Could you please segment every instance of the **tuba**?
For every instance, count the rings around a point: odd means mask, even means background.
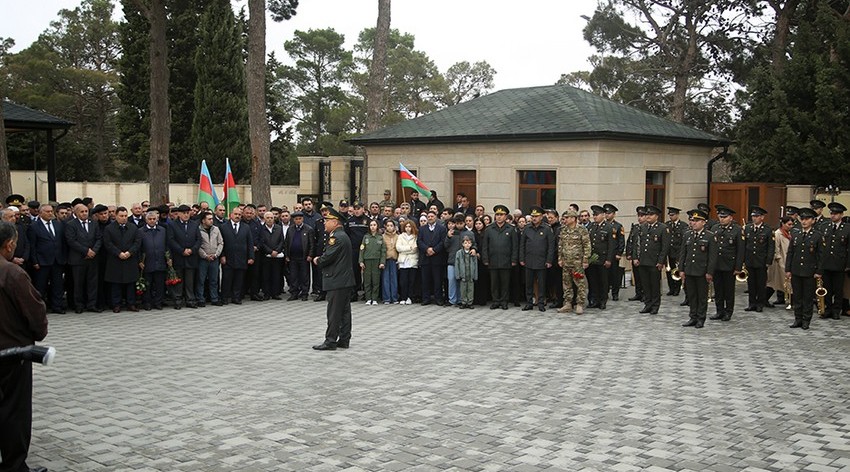
[[[679,274],[679,266],[678,261],[675,268],[671,268],[670,263],[668,258],[668,260],[666,268],[667,273],[668,272],[672,274],[670,275],[672,280],[677,282],[681,280],[681,276]]]
[[[823,287],[823,283],[822,278],[818,278],[816,283],[817,287],[815,293],[818,299],[817,301],[818,305],[818,312],[820,316],[824,315],[825,311],[825,298],[828,292],[826,288]]]

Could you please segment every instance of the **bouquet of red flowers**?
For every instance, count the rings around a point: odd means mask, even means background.
[[[574,271],[572,274],[573,279],[579,280],[584,278],[585,276],[585,274],[580,270],[576,270],[578,271]]]
[[[166,251],[167,267],[167,274],[165,282],[166,286],[173,286],[182,283],[182,279],[179,278],[173,266],[172,260],[171,256],[170,251]]]
[[[147,282],[143,275],[140,275],[138,279],[135,284],[135,292],[137,296],[141,296],[142,295],[146,292],[147,288]]]

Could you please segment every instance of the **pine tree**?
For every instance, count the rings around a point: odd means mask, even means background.
[[[248,139],[247,108],[243,53],[243,38],[228,0],[211,0],[200,20],[199,41],[195,59],[195,68],[197,79],[194,91],[194,114],[191,133],[194,162],[199,163],[202,159],[206,159],[213,177],[224,174],[225,159],[229,157],[232,170],[237,183],[247,183],[251,167]]]
[[[148,22],[135,6],[132,0],[121,0],[125,20],[119,24],[119,36],[122,53],[117,66],[120,78],[120,83],[117,92],[120,104],[116,118],[116,125],[119,148],[118,156],[127,166],[121,177],[128,180],[145,180],[147,176],[148,162],[150,151],[150,78],[148,54]]]

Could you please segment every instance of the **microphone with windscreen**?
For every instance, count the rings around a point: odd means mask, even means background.
[[[16,347],[0,350],[0,359],[17,359],[45,365],[50,365],[55,357],[55,348],[46,346],[30,345],[28,346]]]

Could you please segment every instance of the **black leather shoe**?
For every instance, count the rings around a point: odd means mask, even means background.
[[[318,302],[325,301],[326,299],[326,295],[322,293],[322,294],[317,295],[314,301]]]
[[[325,342],[321,344],[312,346],[312,349],[321,351],[336,350],[337,348],[337,343],[333,343]]]
[[[671,290],[672,291],[668,291],[665,295],[667,296],[671,296],[675,295],[675,292]]]
[[[771,302],[768,301],[764,303],[764,308],[774,308],[774,304]]]
[[[236,305],[240,305],[242,304],[242,300],[240,299],[235,299],[231,302]]]
[[[500,304],[498,303],[493,303],[490,307],[491,311],[492,310],[499,308]]]
[[[748,312],[752,311],[756,311],[756,307],[749,306],[745,308],[744,311]]]
[[[721,318],[721,321],[730,321],[731,319],[731,315],[726,315]]]
[[[216,306],[223,306],[223,302],[219,300],[220,301],[211,302],[211,305]]]
[[[175,310],[179,310],[183,307],[179,304],[176,304],[174,307]]]
[[[445,304],[446,303],[441,300],[440,300],[436,302],[436,305],[440,306],[444,306]]]
[[[503,310],[507,310],[508,309],[508,305],[507,303],[503,303],[501,306],[502,311]]]
[[[346,349],[348,349],[350,346],[350,342],[348,341],[338,341],[336,345],[337,348]]]
[[[611,300],[614,301],[619,301],[619,297],[618,294],[613,294]]]
[[[639,313],[644,314],[649,313],[651,312],[651,308],[647,307],[644,307],[643,309],[639,311]]]
[[[695,326],[695,328],[699,329],[704,327],[704,323],[702,322],[697,322]]]
[[[300,298],[301,301],[306,301],[308,300],[308,296],[306,295],[305,295]]]
[[[711,320],[720,320],[724,317],[722,315],[718,314],[713,316],[712,316],[707,319]]]
[[[697,325],[697,321],[693,319],[691,319],[685,323],[684,323],[680,326],[685,327],[690,327],[695,326]]]
[[[250,300],[255,301],[264,301],[264,299],[257,295],[251,295],[250,298]]]
[[[599,308],[601,310],[605,310],[607,308],[607,304],[605,303],[601,303],[596,307]]]
[[[287,301],[294,301],[299,299],[299,295],[295,294],[291,294],[287,299]]]
[[[588,308],[599,308],[599,303],[595,301],[591,302],[585,307]]]
[[[102,308],[94,307],[92,308],[88,308],[87,311],[94,313],[102,313],[103,311],[103,309]]]
[[[196,309],[198,308],[198,304],[194,303],[190,303],[186,304],[186,306],[187,308]]]
[[[653,315],[657,315],[658,313],[658,309],[652,309],[649,313]]]
[[[806,321],[803,321],[802,324],[801,328],[804,330],[808,330],[810,327],[810,322]]]
[[[798,321],[795,321],[793,324],[789,325],[789,328],[800,328],[802,327],[802,323]]]
[[[680,304],[680,306],[688,306],[689,304],[688,300],[686,299],[687,300],[683,300]]]
[[[204,302],[199,302],[193,307],[196,308],[202,308],[206,307],[206,303]]]
[[[642,297],[637,295],[627,299],[629,300],[627,301],[637,301],[641,300]]]
[[[841,314],[835,313],[832,315],[832,319],[835,320],[840,320],[841,316],[839,315]]]
[[[526,304],[522,309],[522,311],[528,311],[533,309],[533,305],[529,304]]]
[[[763,312],[763,308],[761,307],[756,307],[755,310],[757,313],[761,313]]]
[[[539,309],[540,312],[545,312],[546,310],[546,306],[544,305],[539,305],[538,309]]]
[[[421,305],[424,306],[430,305],[432,303],[429,299],[428,301],[422,301]]]
[[[84,310],[80,308],[76,308],[78,309],[75,309],[75,313],[78,314],[84,313],[83,312]]]

